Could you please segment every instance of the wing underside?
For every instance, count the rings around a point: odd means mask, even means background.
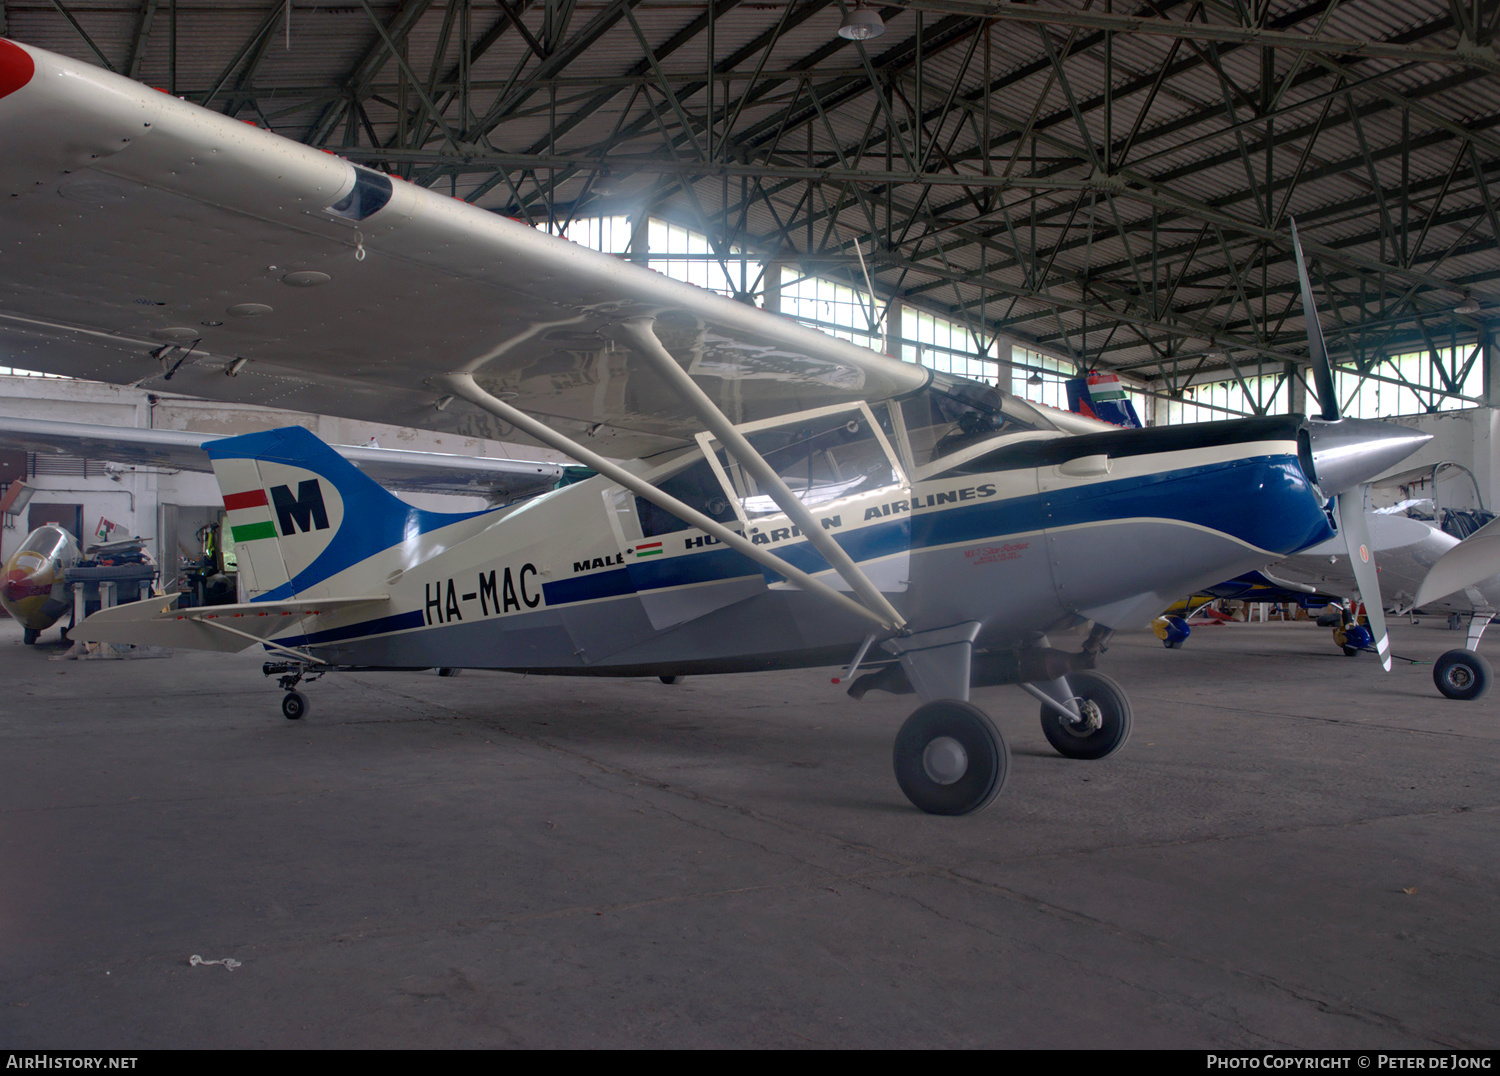
[[[622,341],[614,327],[629,317],[652,316],[661,342],[735,423],[857,399],[878,400],[913,391],[926,383],[926,372],[642,268],[204,110],[96,68],[35,49],[24,50],[36,74],[0,101],[0,185],[5,196],[0,228],[0,362],[19,367],[502,440],[517,436],[505,423],[460,401],[447,401],[429,379],[454,371],[470,372],[484,388],[612,457],[638,456],[685,444],[701,426],[680,400]]]

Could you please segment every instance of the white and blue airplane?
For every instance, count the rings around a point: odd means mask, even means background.
[[[994,722],[968,700],[972,686],[1015,683],[1040,702],[1044,736],[1068,758],[1102,759],[1126,743],[1133,719],[1123,691],[1093,667],[1114,630],[1144,624],[1181,594],[1262,566],[1338,533],[1338,501],[1428,439],[1406,428],[1323,413],[1130,431],[1035,407],[992,387],[894,360],[185,103],[77,61],[0,40],[0,363],[198,394],[550,446],[595,475],[510,505],[476,513],[440,514],[408,506],[298,426],[207,443],[238,550],[242,603],[192,610],[167,597],[95,613],[72,633],[79,640],[274,651],[289,719],[307,711],[300,681],[343,669],[482,668],[581,676],[664,676],[838,665],[854,696],[876,689],[915,693],[920,704],[897,735],[893,762],[900,788],[923,811],[961,815],[987,806],[1005,783],[1009,752]],[[1297,246],[1313,367],[1331,402],[1331,375]],[[1363,576],[1375,577],[1360,511],[1342,529]],[[1078,651],[1053,648],[1050,637],[1088,626]],[[1389,665],[1383,622],[1375,642]]]

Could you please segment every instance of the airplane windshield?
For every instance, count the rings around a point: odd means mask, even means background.
[[[923,390],[901,401],[902,413],[915,465],[920,466],[1002,432],[1009,433],[1056,428],[1040,413],[1025,402],[1001,392],[998,388],[955,375],[935,371],[930,383]]]

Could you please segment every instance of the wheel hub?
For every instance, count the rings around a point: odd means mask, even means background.
[[[1467,667],[1460,665],[1455,665],[1446,671],[1446,677],[1450,686],[1457,690],[1466,690],[1473,682],[1473,673]]]
[[[1080,717],[1075,719],[1071,718],[1061,718],[1062,727],[1071,734],[1081,738],[1089,736],[1103,728],[1103,718],[1101,709],[1094,701],[1079,698],[1073,700],[1078,706]]]
[[[929,779],[940,785],[951,785],[961,779],[968,770],[968,753],[960,742],[950,736],[939,736],[930,741],[924,750],[922,760],[924,770]]]

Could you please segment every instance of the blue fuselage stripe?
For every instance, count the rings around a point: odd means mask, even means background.
[[[885,522],[834,536],[856,561],[866,561],[910,549],[915,553],[931,548],[1118,519],[1154,518],[1204,527],[1274,554],[1286,555],[1330,538],[1334,532],[1316,494],[1293,455],[1268,455],[1018,497],[977,499],[933,511],[903,512]],[[640,592],[760,574],[762,568],[738,552],[727,548],[634,563],[625,567],[543,584],[543,595],[549,608]],[[415,611],[313,634],[289,645],[308,645],[423,626],[423,613]],[[827,569],[826,560],[804,541],[773,550],[792,564],[811,573]],[[926,494],[916,496],[908,507],[926,508]]]

